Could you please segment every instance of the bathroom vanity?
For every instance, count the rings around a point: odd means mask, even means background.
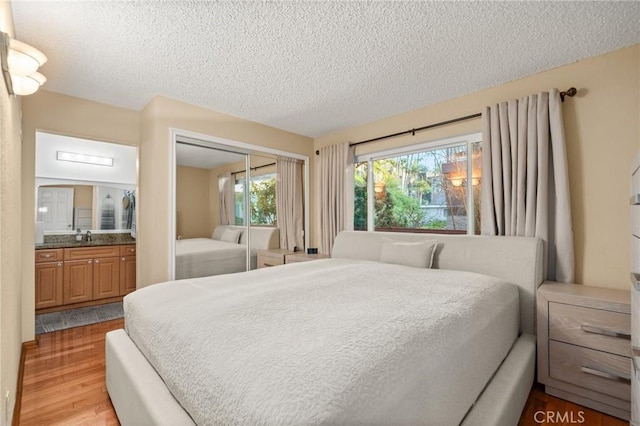
[[[136,250],[135,241],[125,237],[121,234],[101,234],[107,238],[97,238],[92,242],[60,241],[46,241],[41,244],[36,244],[35,257],[35,306],[37,314],[72,308],[110,303],[122,300],[122,297],[136,289]]]

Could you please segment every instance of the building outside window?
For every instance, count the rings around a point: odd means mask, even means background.
[[[462,138],[425,144],[407,149],[356,157],[354,184],[354,230],[399,231],[480,234],[481,156],[480,133]]]

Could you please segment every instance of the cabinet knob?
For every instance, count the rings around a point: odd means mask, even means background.
[[[95,263],[98,264],[99,262],[99,260],[95,260]]]
[[[123,256],[121,260],[124,261],[125,261],[125,258]]]
[[[42,257],[47,258],[49,258],[53,255],[49,254],[46,254]]]
[[[88,264],[91,264],[92,262],[92,260],[90,260],[89,259]]]
[[[59,267],[63,266],[62,265],[62,262],[58,262],[57,265]]]

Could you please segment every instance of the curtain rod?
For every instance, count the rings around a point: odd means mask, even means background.
[[[259,166],[254,167],[250,167],[249,171],[250,170],[256,170],[262,168],[271,166],[276,165],[275,161],[274,163],[271,163]],[[247,172],[245,171],[247,170],[243,170],[239,171],[233,172],[231,174],[233,175],[243,173]]]
[[[351,146],[355,146],[378,141],[403,135],[408,134],[412,134],[414,137],[416,132],[417,132],[458,122],[469,120],[475,118],[481,117],[482,113],[477,113],[475,114],[469,115],[432,124],[404,131],[375,138],[348,144]],[[575,87],[571,87],[566,91],[560,92],[561,101],[564,102],[565,96],[572,97],[577,94],[577,90]],[[319,155],[319,150],[316,150],[316,155]]]

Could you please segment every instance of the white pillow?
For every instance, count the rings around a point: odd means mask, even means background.
[[[427,240],[416,242],[396,241],[384,238],[380,258],[380,262],[385,263],[396,264],[421,268],[431,268],[436,247],[438,242],[435,240]]]
[[[221,234],[220,241],[228,242],[236,244],[238,244],[239,239],[240,237],[241,231],[237,230],[233,230],[227,229]]]

